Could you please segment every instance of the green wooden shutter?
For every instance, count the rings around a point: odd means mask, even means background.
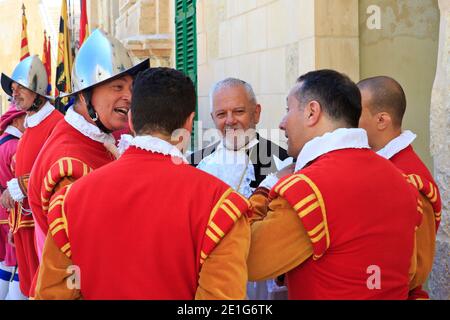
[[[197,90],[197,42],[196,19],[196,0],[175,0],[175,9],[176,47],[176,69],[182,71],[191,78]],[[195,124],[192,136],[191,148],[194,149],[194,142],[197,131],[197,127]],[[198,119],[198,103],[196,108],[195,123]]]

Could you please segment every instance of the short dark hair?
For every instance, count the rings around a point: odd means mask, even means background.
[[[346,75],[333,70],[323,69],[309,72],[299,77],[296,82],[300,84],[295,94],[297,100],[302,104],[314,100],[318,101],[324,111],[332,120],[343,121],[350,127],[357,128],[362,109],[361,104],[361,95],[359,90],[355,83]]]
[[[174,69],[173,68],[150,68],[139,73],[134,80],[131,108],[132,121],[136,134],[159,132],[170,136],[175,130],[181,128],[191,113],[195,112],[196,102],[196,94],[194,85],[191,79],[181,72]]]
[[[368,108],[373,115],[380,112],[388,112],[392,117],[394,126],[401,127],[402,123],[402,120],[406,110],[406,96],[403,89],[399,83],[392,78],[385,76],[377,76],[362,80],[357,84],[360,90],[368,90],[370,93],[370,100],[368,104]]]

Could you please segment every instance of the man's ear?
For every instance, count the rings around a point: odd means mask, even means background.
[[[392,126],[392,119],[389,113],[385,112],[380,112],[375,115],[376,119],[376,126],[379,131],[382,131]]]
[[[193,127],[194,122],[195,112],[192,112],[186,120],[184,125],[183,126],[184,130],[185,129],[191,133],[192,133]]]
[[[260,120],[261,109],[261,105],[260,104],[256,104],[255,109],[254,118],[255,116],[255,124],[258,124]]]
[[[320,102],[313,100],[306,105],[304,110],[305,122],[308,126],[312,126],[316,125],[319,120],[322,113]]]

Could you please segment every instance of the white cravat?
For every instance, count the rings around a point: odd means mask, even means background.
[[[256,179],[254,167],[246,150],[254,151],[253,147],[259,143],[258,139],[255,136],[247,145],[238,150],[230,150],[225,147],[223,141],[219,144],[214,152],[200,161],[197,168],[206,172],[220,179],[245,196],[249,197],[253,191],[249,184]]]

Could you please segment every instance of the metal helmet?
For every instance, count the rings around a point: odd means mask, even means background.
[[[11,87],[14,81],[15,82],[37,94],[53,100],[53,97],[47,95],[48,82],[48,78],[46,70],[44,65],[37,55],[33,55],[21,61],[16,67],[13,72],[11,78],[3,73],[1,75],[1,84],[4,91],[10,96],[12,96],[12,89]]]
[[[74,95],[82,91],[101,84],[105,82],[122,76],[126,74],[134,75],[140,71],[149,68],[149,58],[135,65],[133,65],[129,52],[120,41],[108,35],[100,29],[96,29],[86,40],[80,49],[76,57],[72,71],[72,93],[68,94],[62,94],[62,96]]]

